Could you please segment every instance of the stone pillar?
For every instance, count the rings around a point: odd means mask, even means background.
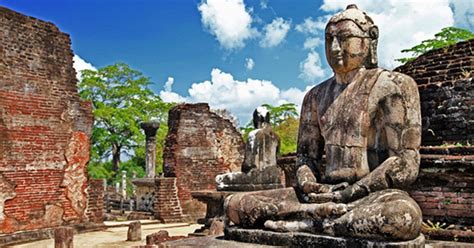
[[[154,178],[155,176],[156,151],[156,135],[157,131],[160,126],[159,122],[155,121],[151,121],[147,122],[144,122],[140,124],[141,128],[144,130],[146,137],[146,177],[149,178]]]
[[[73,228],[69,227],[59,227],[54,230],[54,232],[55,248],[73,248],[73,238],[74,232]]]
[[[127,173],[126,171],[122,171],[121,189],[122,192],[121,193],[123,197],[123,199],[126,199],[127,197],[126,188],[127,184],[126,179],[126,173]]]
[[[127,241],[140,241],[141,239],[141,223],[138,221],[134,221],[129,224],[129,226],[127,234]]]

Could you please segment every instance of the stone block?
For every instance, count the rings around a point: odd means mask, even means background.
[[[138,221],[134,221],[129,224],[127,235],[127,241],[137,241],[141,240],[141,223]]]
[[[54,238],[55,248],[73,248],[73,243],[74,229],[70,227],[59,227],[54,230]]]

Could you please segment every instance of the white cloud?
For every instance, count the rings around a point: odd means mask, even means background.
[[[75,54],[74,53],[73,62],[73,68],[75,69],[76,73],[76,77],[78,81],[80,81],[82,77],[81,71],[86,69],[95,71],[97,70],[91,63],[87,62],[79,56]]]
[[[168,92],[172,91],[172,86],[174,83],[174,78],[172,77],[168,77],[167,81],[166,82],[164,87],[166,92],[167,90]]]
[[[329,15],[324,15],[326,16],[321,16],[316,18],[314,21],[312,17],[310,17],[306,18],[303,22],[295,26],[295,29],[299,32],[310,35],[318,35],[321,30],[324,30],[326,25],[328,21],[331,16]]]
[[[174,83],[174,78],[169,76],[164,86],[164,90],[160,91],[159,95],[162,100],[166,102],[178,102],[176,103],[186,102],[186,98],[183,97],[176,93],[172,91],[172,87]]]
[[[321,38],[315,37],[310,37],[306,39],[304,43],[304,49],[313,50],[317,47],[320,46],[321,46],[325,43],[324,42]]]
[[[401,1],[395,0],[381,1],[376,4],[371,0],[325,0],[321,9],[328,12],[334,12],[344,9],[349,4],[354,3],[371,17],[379,28],[380,35],[378,52],[379,62],[381,66],[391,69],[400,64],[393,59],[408,56],[399,52],[403,49],[410,48],[424,40],[431,38],[444,27],[452,26],[454,23],[453,12],[449,5],[449,0],[437,0],[425,1],[421,0],[415,1]]]
[[[300,63],[300,69],[301,73],[298,77],[308,82],[315,82],[316,80],[320,80],[324,78],[328,74],[322,67],[321,61],[320,57],[318,53],[314,51],[310,51],[308,54],[306,59]]]
[[[254,68],[255,64],[254,60],[251,58],[247,58],[245,59],[246,63],[245,66],[247,70],[252,70]]]
[[[260,46],[263,47],[274,47],[280,44],[285,38],[291,26],[291,22],[283,19],[284,18],[279,17],[277,18],[276,18],[269,24],[264,27],[264,35],[261,41],[260,42]]]
[[[295,88],[291,88],[287,90],[281,90],[270,81],[254,79],[249,78],[244,81],[235,80],[232,74],[220,71],[222,70],[215,68],[211,72],[211,79],[193,84],[188,91],[189,96],[184,97],[172,91],[161,91],[160,96],[163,100],[168,101],[178,99],[182,102],[205,102],[209,104],[212,109],[226,109],[238,118],[241,125],[245,125],[247,121],[251,119],[254,109],[264,103],[274,105],[278,105],[289,102],[297,104],[299,109],[305,93],[309,88],[302,90]]]
[[[260,8],[263,9],[267,9],[268,7],[268,0],[261,0],[260,3]]]
[[[449,5],[453,8],[454,12],[454,18],[456,26],[463,28],[468,29],[472,31],[474,28],[474,1],[470,0],[451,0]]]
[[[244,47],[246,40],[258,35],[258,32],[251,25],[253,20],[249,12],[246,8],[243,0],[204,0],[198,7],[201,14],[201,21],[211,34],[215,35],[221,46],[227,49],[235,49]]]

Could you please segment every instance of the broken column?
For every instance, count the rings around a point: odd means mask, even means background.
[[[150,121],[148,122],[144,122],[140,124],[141,128],[144,130],[146,137],[146,163],[145,161],[146,167],[146,177],[149,178],[153,178],[155,177],[156,155],[156,137],[157,131],[160,126],[160,123],[156,121]]]
[[[141,223],[138,221],[134,221],[129,224],[129,226],[127,234],[127,241],[140,241],[141,239]]]
[[[55,248],[73,248],[73,238],[74,232],[73,228],[69,227],[59,227],[54,230],[54,232]]]
[[[156,156],[156,137],[157,131],[160,127],[160,123],[156,121],[150,121],[148,122],[144,122],[140,124],[141,128],[143,129],[146,136],[146,158],[145,160],[146,174],[145,178],[133,179],[132,181],[135,187],[136,192],[137,210],[142,211],[153,212],[154,210],[153,204],[155,197],[155,178]]]

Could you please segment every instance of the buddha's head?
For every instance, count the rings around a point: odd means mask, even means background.
[[[369,68],[373,68],[377,67],[377,52],[378,28],[367,14],[356,7],[358,6],[351,4],[343,11],[338,13],[331,18],[326,26],[325,35],[326,58],[329,64],[335,73],[345,73],[362,67]]]
[[[266,107],[262,106],[259,106],[258,108],[254,110],[253,115],[253,120],[254,128],[258,129],[263,127],[264,123],[269,124],[270,122],[270,115],[269,111]]]

